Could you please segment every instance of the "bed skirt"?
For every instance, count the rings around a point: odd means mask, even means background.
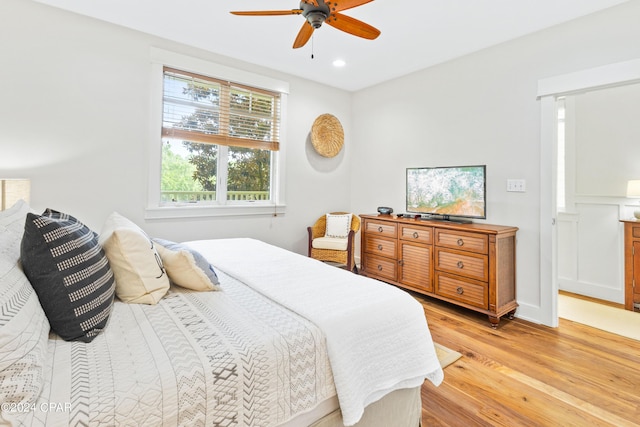
[[[353,427],[418,427],[421,423],[421,386],[409,389],[402,389],[394,391],[385,396],[381,399],[371,404],[366,408],[363,416]],[[344,427],[340,410],[337,409],[309,426],[311,427]]]

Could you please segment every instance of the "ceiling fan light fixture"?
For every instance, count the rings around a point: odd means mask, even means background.
[[[327,16],[324,12],[320,11],[311,11],[305,15],[305,17],[311,26],[315,29],[316,29],[320,28],[327,18]]]

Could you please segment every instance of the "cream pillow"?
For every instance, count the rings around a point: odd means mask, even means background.
[[[351,228],[352,214],[350,213],[348,214],[326,214],[326,226],[325,237],[344,238],[348,237],[349,232]]]
[[[218,277],[213,268],[205,258],[198,252],[184,245],[166,240],[158,239],[152,239],[156,244],[156,248],[161,257],[164,266],[171,281],[178,286],[198,291],[203,291],[220,290]]]
[[[155,304],[166,294],[170,286],[170,282],[160,257],[151,239],[135,223],[114,211],[107,219],[102,229],[99,239],[108,259],[116,281],[116,294],[122,301],[130,303]]]

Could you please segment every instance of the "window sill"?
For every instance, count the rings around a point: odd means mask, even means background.
[[[144,218],[148,220],[183,218],[207,218],[241,216],[269,216],[284,215],[286,211],[286,205],[256,205],[252,206],[242,205],[210,206],[186,205],[174,206],[150,207],[145,209],[145,214]]]

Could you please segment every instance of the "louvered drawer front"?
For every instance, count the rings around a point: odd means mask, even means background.
[[[395,258],[397,253],[396,250],[397,241],[377,237],[368,235],[365,238],[365,248],[364,248],[366,252],[382,256],[391,257]]]
[[[366,221],[365,230],[366,233],[370,233],[370,235],[375,235],[392,238],[397,238],[397,228],[395,223],[389,223],[381,221]]]
[[[397,265],[396,261],[375,256],[368,256],[366,262],[365,269],[366,273],[372,276],[377,276],[381,278],[390,280],[395,281],[397,276]]]
[[[414,241],[421,243],[428,244],[432,243],[432,228],[428,227],[416,227],[400,224],[400,238],[404,240]]]
[[[470,281],[465,281],[459,278],[441,273],[437,273],[435,282],[436,294],[477,307],[484,309],[488,309],[488,286],[483,283],[478,283]]]
[[[473,233],[457,232],[446,230],[436,230],[436,245],[459,249],[462,250],[486,254],[488,253],[488,236],[481,234]]]
[[[436,247],[435,252],[435,269],[446,271],[456,274],[475,279],[484,281],[488,281],[488,261],[487,256],[470,253],[465,253],[461,251],[456,251],[443,249]]]

